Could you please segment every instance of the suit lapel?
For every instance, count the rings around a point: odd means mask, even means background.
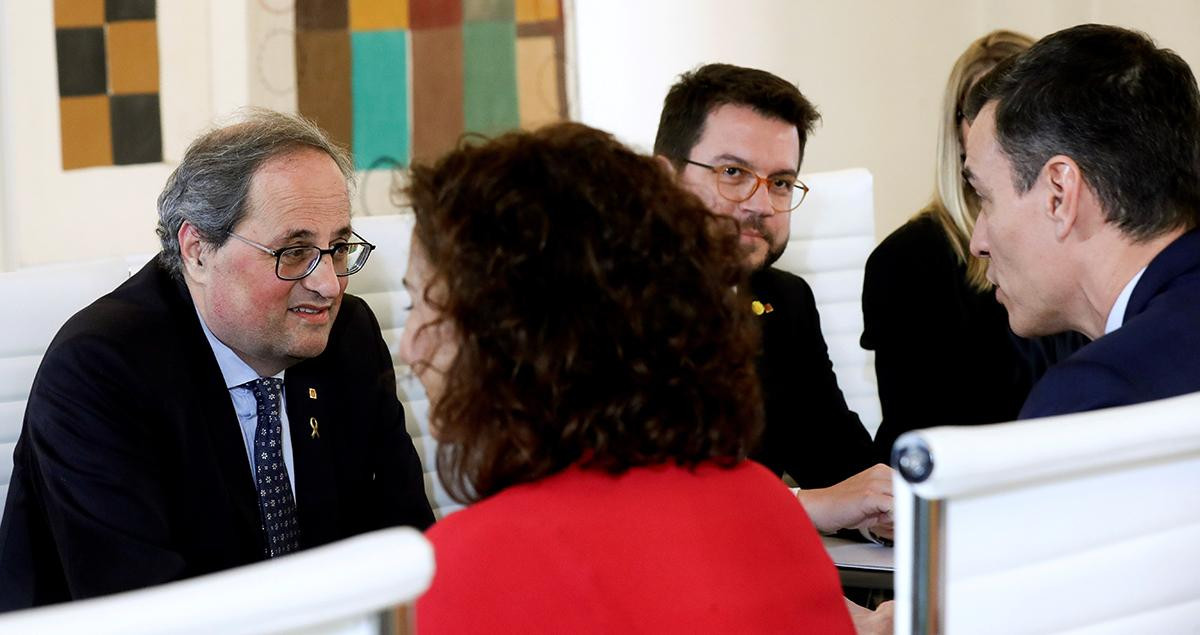
[[[1151,301],[1177,278],[1185,272],[1200,266],[1200,228],[1183,234],[1164,249],[1151,261],[1132,293],[1125,312],[1123,323],[1127,322],[1147,308]]]
[[[312,368],[313,362],[299,364],[286,372],[285,385],[296,488],[296,497],[302,537],[302,546],[308,547],[326,543],[336,538],[338,504],[335,472],[333,468],[333,448],[330,437],[337,434],[335,422],[331,416],[330,405],[334,403],[331,386],[319,378]]]
[[[218,484],[227,495],[240,521],[240,528],[248,544],[259,544],[257,551],[261,553],[264,543],[258,499],[239,422],[221,371],[201,327],[197,313],[185,286],[168,278],[165,282],[176,287],[174,291],[178,300],[174,307],[183,326],[181,336],[193,362],[196,420],[202,423],[208,435],[216,465],[223,483]]]

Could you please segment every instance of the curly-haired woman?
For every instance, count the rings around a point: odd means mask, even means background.
[[[420,632],[773,632],[778,631],[853,632],[835,572],[802,508],[773,474],[745,458],[762,427],[754,360],[757,337],[748,298],[738,295],[737,234],[676,184],[659,164],[624,147],[606,134],[578,124],[560,124],[532,133],[511,133],[484,145],[459,148],[432,166],[415,166],[409,190],[416,221],[406,284],[414,301],[401,348],[431,399],[430,423],[440,442],[437,460],[442,482],[456,498],[473,504],[430,529],[438,565],[433,585],[416,607]]]

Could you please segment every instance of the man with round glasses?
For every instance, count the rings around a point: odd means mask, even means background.
[[[756,301],[752,309],[762,317],[763,352],[759,362],[766,423],[760,447],[752,457],[780,475],[786,472],[800,487],[798,495],[818,529],[828,532],[859,527],[890,536],[891,518],[891,468],[872,464],[871,439],[857,415],[848,409],[833,372],[811,289],[802,278],[772,267],[787,245],[791,213],[801,205],[809,188],[798,179],[804,146],[819,113],[794,85],[768,72],[724,64],[709,64],[682,75],[665,99],[653,152],[676,174],[681,185],[699,197],[714,213],[736,219],[743,250],[743,264],[751,273],[750,286]]]
[[[293,116],[258,110],[239,123],[206,133],[191,145],[158,200],[161,253],[123,285],[69,319],[50,345],[31,390],[0,537],[0,611],[106,594],[203,574],[286,554],[383,527],[405,524],[425,528],[433,522],[419,463],[397,398],[392,362],[375,317],[362,300],[344,294],[348,277],[364,267],[374,247],[351,230],[348,186],[354,174],[349,158],[311,123]]]

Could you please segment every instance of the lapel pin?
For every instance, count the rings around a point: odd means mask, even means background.
[[[319,425],[317,419],[314,417],[310,417],[310,427],[312,431],[311,434],[311,438],[316,439],[320,438],[319,431]]]
[[[760,316],[764,314],[773,312],[773,306],[769,303],[764,303],[754,299],[751,304],[752,311],[756,316]]]
[[[310,399],[315,400],[317,399],[317,392],[315,388],[310,387],[308,390],[308,395]]]

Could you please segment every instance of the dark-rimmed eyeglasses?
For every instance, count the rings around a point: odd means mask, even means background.
[[[793,211],[802,203],[810,189],[796,177],[789,175],[780,175],[765,177],[759,175],[746,166],[735,164],[710,165],[684,158],[686,163],[711,170],[715,176],[718,193],[728,200],[739,203],[750,199],[756,192],[761,184],[765,184],[772,209],[777,213],[787,213]]]
[[[347,242],[337,243],[325,249],[314,246],[296,246],[276,250],[229,231],[228,235],[275,257],[276,261],[275,273],[279,279],[291,281],[303,279],[312,273],[317,267],[323,255],[330,255],[335,275],[342,277],[349,276],[361,270],[375,247],[356,233],[350,232],[361,242]]]

